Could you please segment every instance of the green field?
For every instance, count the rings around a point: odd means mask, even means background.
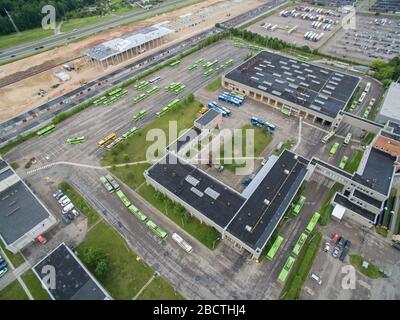
[[[217,78],[205,86],[205,90],[210,92],[214,92],[220,90],[222,86],[222,79],[223,78],[219,77]]]
[[[172,202],[171,200],[155,190],[154,188],[149,185],[143,185],[137,191],[141,196],[169,218],[210,249],[212,250],[216,248],[220,240],[220,234],[213,228],[201,222],[194,217],[193,217],[181,206]]]
[[[60,183],[59,187],[71,200],[79,211],[83,214],[88,218],[88,226],[90,226],[97,222],[100,218],[100,217],[96,210],[91,207],[86,201],[74,188],[64,181]]]
[[[50,298],[47,293],[45,289],[43,288],[41,283],[32,270],[29,270],[22,275],[22,279],[28,288],[30,292],[35,300],[49,300]]]
[[[381,277],[381,273],[379,272],[379,268],[362,257],[358,255],[350,255],[350,263],[360,272],[366,276],[373,279],[376,279]],[[364,269],[362,266],[363,261],[367,261],[369,264],[368,269]]]
[[[361,161],[363,156],[363,151],[361,150],[356,150],[353,154],[352,158],[347,163],[345,166],[344,170],[352,174],[352,173],[356,172]]]
[[[29,300],[28,296],[27,296],[19,282],[15,279],[14,281],[2,290],[0,292],[0,300]]]
[[[20,253],[14,254],[11,252],[5,249],[5,247],[2,241],[0,239],[0,246],[3,251],[11,262],[15,268],[16,268],[25,262],[25,260],[23,256]]]
[[[329,191],[319,212],[321,216],[319,220],[319,224],[323,226],[325,226],[330,223],[331,218],[331,214],[333,210],[333,206],[330,204],[331,200],[335,193],[340,191],[343,187],[344,186],[338,183],[335,183],[331,189]]]
[[[185,298],[178,292],[165,280],[161,277],[155,277],[152,281],[142,292],[137,299],[140,300],[185,300]]]
[[[153,273],[152,269],[148,267],[146,263],[141,260],[137,261],[137,255],[131,251],[124,239],[106,222],[102,221],[92,228],[87,235],[85,240],[76,248],[78,255],[82,255],[85,249],[91,247],[100,249],[106,253],[107,257],[111,264],[111,270],[105,279],[99,280],[111,295],[114,299],[131,300],[149,280]]]
[[[300,253],[290,273],[283,289],[281,299],[288,300],[292,300],[297,299],[301,291],[303,285],[306,280],[309,273],[313,264],[315,258],[319,250],[322,239],[322,235],[319,231],[311,237],[310,236]]]
[[[45,30],[41,28],[37,28],[35,29],[23,31],[18,34],[14,33],[8,35],[0,36],[0,50],[5,49],[23,44],[24,43],[38,40],[52,35],[53,34],[53,30]]]
[[[264,129],[266,128],[255,127],[250,124],[246,124],[241,128],[242,134],[242,142],[241,150],[237,150],[232,147],[233,153],[233,158],[238,154],[243,157],[247,157],[246,153],[247,139],[246,130],[253,130],[254,134],[254,157],[259,157],[261,153],[262,153],[272,140],[273,136]],[[233,159],[233,161],[228,160],[224,160],[225,156],[223,148],[222,147],[220,150],[221,163],[224,167],[226,169],[232,172],[235,172],[235,168],[243,167],[246,165],[240,162],[238,162]],[[234,146],[235,137],[234,136],[232,146]],[[231,158],[231,155],[226,155],[227,158]],[[229,162],[233,162],[234,163],[227,163]]]
[[[71,31],[75,29],[79,29],[87,26],[93,24],[108,20],[114,17],[110,15],[106,16],[101,16],[95,15],[97,16],[91,16],[87,17],[70,19],[66,21],[64,21],[61,27],[61,32],[66,32]]]

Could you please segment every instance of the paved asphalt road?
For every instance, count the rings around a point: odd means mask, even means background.
[[[147,17],[167,11],[179,6],[187,5],[196,1],[194,0],[174,0],[159,5],[147,10],[143,9],[135,10],[134,12],[116,17],[108,20],[71,31],[48,37],[32,42],[27,43],[6,49],[0,51],[0,61],[3,62],[36,53],[63,45],[71,41],[75,41],[80,38],[87,37],[91,35],[123,24],[130,23],[147,18]]]

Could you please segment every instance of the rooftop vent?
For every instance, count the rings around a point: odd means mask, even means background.
[[[246,231],[251,232],[252,231],[252,227],[248,225],[245,226]]]
[[[285,169],[284,172],[286,175],[290,175],[288,174],[290,173],[288,169]]]
[[[263,203],[264,201],[264,204],[269,205],[270,203],[271,202],[267,199],[264,199]]]

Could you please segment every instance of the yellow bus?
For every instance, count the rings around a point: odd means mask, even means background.
[[[103,148],[110,143],[116,139],[116,137],[117,137],[115,132],[114,132],[98,142],[98,146],[101,148]]]

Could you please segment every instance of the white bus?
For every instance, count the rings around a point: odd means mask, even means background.
[[[335,132],[334,131],[330,131],[328,134],[323,137],[321,141],[325,144],[335,135]]]
[[[350,142],[352,135],[351,133],[348,133],[345,138],[344,141],[344,145],[348,145],[349,141]]]
[[[369,92],[371,85],[371,84],[369,81],[366,85],[364,92],[367,93]]]
[[[178,244],[181,247],[187,252],[189,253],[192,252],[192,247],[181,237],[177,234],[175,233],[173,233],[172,237]]]
[[[367,93],[364,91],[361,95],[358,101],[360,103],[362,103],[364,99],[365,98]]]

